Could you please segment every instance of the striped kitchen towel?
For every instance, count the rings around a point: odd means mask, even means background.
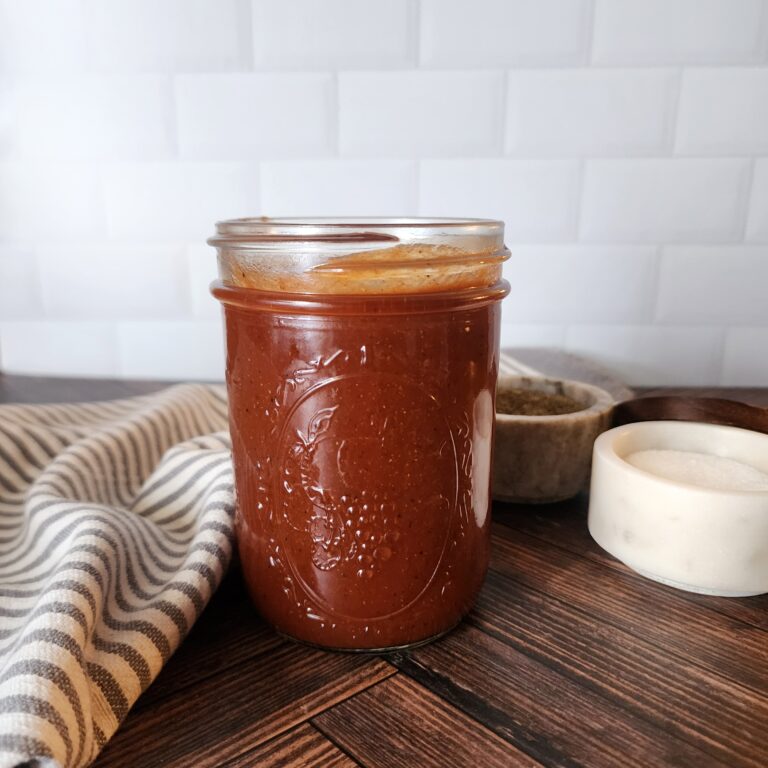
[[[149,396],[110,402],[70,405],[0,406],[0,766],[85,766],[91,762],[189,630],[219,584],[230,559],[233,540],[233,491],[224,389],[215,386],[179,385]]]

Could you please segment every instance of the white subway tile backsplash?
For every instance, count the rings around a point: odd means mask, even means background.
[[[93,167],[80,164],[42,163],[0,163],[0,238],[31,243],[42,240],[67,240],[88,241],[103,235],[105,228],[105,219],[98,174]]]
[[[533,347],[560,348],[564,346],[566,330],[565,326],[549,325],[536,325],[520,324],[512,322],[506,322],[506,308],[510,300],[505,300],[502,315],[501,335],[500,344],[502,349],[520,347]]]
[[[581,214],[581,233],[584,240],[635,242],[719,242],[737,239],[741,231],[747,192],[748,166],[747,161],[726,159],[596,159],[587,162]]]
[[[250,50],[249,17],[247,0],[85,0],[85,17],[88,34],[88,56],[90,65],[97,70],[162,72],[235,70],[249,68]]]
[[[7,373],[57,375],[64,376],[114,376],[118,375],[117,339],[114,325],[104,322],[70,322],[54,319],[42,321],[22,321],[0,322],[0,368]]]
[[[11,138],[12,151],[17,156],[34,160],[105,159],[162,159],[173,154],[175,143],[170,79],[164,76],[139,75],[109,77],[91,76],[74,79],[40,79],[19,81],[11,95],[16,118]]]
[[[261,210],[269,215],[335,215],[359,216],[412,214],[416,208],[417,186],[416,162],[403,160],[332,159],[328,160],[284,161],[264,162],[261,167]]]
[[[604,326],[573,326],[568,329],[566,336],[566,348],[571,352],[585,356],[603,365],[628,383],[639,385],[666,386],[709,386],[719,383],[722,353],[723,335],[721,328],[704,327]]]
[[[505,266],[505,276],[512,288],[504,309],[504,322],[515,321],[531,324],[638,324],[652,321],[656,290],[657,264],[657,250],[650,247],[570,246],[512,246],[512,256]]]
[[[163,241],[190,242],[202,242],[214,232],[214,223],[220,219],[259,214],[258,172],[253,165],[230,163],[177,163],[122,164],[107,166],[104,170],[104,184],[108,221],[108,230],[111,237],[139,242]]]
[[[420,26],[421,62],[427,66],[444,67],[488,67],[538,64],[554,65],[584,61],[587,55],[590,17],[588,0],[444,0],[422,0]]]
[[[204,244],[189,245],[187,249],[188,284],[193,313],[196,318],[208,320],[217,320],[221,314],[220,303],[210,294],[210,284],[218,277],[216,251],[211,247]]]
[[[746,236],[748,241],[763,242],[768,242],[768,158],[756,161],[754,171]]]
[[[14,149],[17,118],[15,99],[15,89],[9,77],[3,77],[0,69],[0,162],[9,158]]]
[[[254,59],[257,68],[311,69],[316,68],[355,68],[368,69],[407,66],[415,62],[416,32],[416,0],[388,0],[384,3],[374,0],[290,0],[252,0],[252,11]]]
[[[725,386],[768,386],[768,327],[736,327],[729,329],[726,337],[722,380],[721,384]]]
[[[129,378],[142,378],[180,380],[223,380],[225,367],[224,338],[221,322],[213,321],[158,321],[154,322],[140,321],[119,323],[117,329],[120,375]]]
[[[85,31],[81,0],[0,0],[0,73],[58,74],[83,70],[85,63]]]
[[[668,63],[748,63],[762,60],[765,50],[766,17],[764,0],[596,0],[594,25],[593,60],[599,63],[663,64]]]
[[[768,324],[768,247],[719,246],[671,247],[664,249],[661,262],[657,314],[658,321],[673,323],[738,325]]]
[[[427,216],[472,216],[503,219],[507,240],[522,242],[570,240],[575,234],[580,172],[580,164],[573,160],[451,159],[421,161],[420,173],[419,214]]]
[[[275,156],[329,154],[335,142],[334,125],[334,84],[331,75],[312,73],[292,73],[218,74],[178,75],[175,81],[179,148],[183,157],[194,159],[219,160],[238,160]]]
[[[215,251],[205,244],[217,219],[257,215],[468,216],[502,218],[513,254],[505,269],[513,290],[504,303],[502,342],[509,346],[564,346],[610,364],[631,383],[766,384],[768,250],[768,0],[170,0],[0,0],[0,368],[41,373],[221,378],[223,370],[219,304],[208,292],[216,273]]]
[[[501,123],[503,112],[503,82],[501,72],[439,72],[409,71],[405,72],[345,72],[339,74],[339,116],[340,148],[342,153],[375,156],[414,156],[485,155],[498,152],[502,146]]]
[[[40,287],[38,277],[37,260],[31,249],[11,246],[0,246],[0,321],[22,318],[33,318],[40,315],[42,308]]]
[[[187,275],[181,247],[120,246],[103,244],[96,246],[58,247],[44,246],[37,250],[44,310],[51,317],[70,319],[109,319],[179,317],[189,313]]]
[[[649,154],[661,152],[670,142],[677,81],[677,74],[670,70],[643,70],[562,69],[558,70],[519,70],[509,74],[506,128],[506,147],[508,152],[524,154]]]
[[[675,149],[684,154],[705,154],[736,155],[768,153],[768,68],[697,69],[688,70],[683,74]]]

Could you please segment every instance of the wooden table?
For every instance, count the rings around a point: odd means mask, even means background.
[[[491,569],[477,605],[462,625],[444,639],[415,651],[378,657],[325,653],[281,640],[261,621],[247,600],[237,567],[230,573],[185,642],[131,712],[96,764],[97,768],[174,766],[377,766],[591,766],[768,766],[768,597],[728,600],[684,593],[644,580],[600,550],[587,534],[585,497],[570,502],[546,507],[495,505]],[[152,391],[158,384],[37,380],[0,376],[0,401],[102,398]],[[768,405],[768,390],[684,391],[689,394],[720,394]]]

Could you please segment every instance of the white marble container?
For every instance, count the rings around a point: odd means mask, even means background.
[[[588,524],[591,535],[601,547],[642,575],[677,588],[695,592],[736,597],[768,593],[768,490],[742,490],[736,477],[732,487],[705,487],[708,479],[683,481],[668,479],[630,464],[626,459],[634,453],[651,450],[681,451],[733,460],[768,475],[768,435],[733,427],[693,422],[655,421],[628,424],[605,432],[596,441],[594,447]],[[716,484],[728,485],[720,475]]]
[[[599,387],[576,381],[517,375],[501,375],[498,380],[498,393],[515,388],[536,390],[550,394],[560,394],[571,398],[583,406],[581,410],[566,414],[537,416],[497,413],[495,438],[493,472],[493,495],[496,500],[517,503],[552,503],[573,497],[586,487],[589,477],[593,443],[598,435],[609,427],[615,400],[609,393]]]

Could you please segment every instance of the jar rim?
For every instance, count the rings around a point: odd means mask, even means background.
[[[510,256],[503,242],[504,224],[498,220],[467,218],[386,217],[299,217],[274,218],[261,217],[232,219],[216,223],[217,234],[207,241],[218,250],[219,275],[224,282],[246,288],[304,293],[422,293],[452,288],[492,284],[500,279],[502,263]]]
[[[419,240],[444,233],[453,236],[503,236],[504,224],[500,220],[477,218],[429,217],[354,217],[247,217],[223,220],[216,223],[216,234],[206,241],[212,246],[244,244],[300,242],[337,243],[380,243]]]

